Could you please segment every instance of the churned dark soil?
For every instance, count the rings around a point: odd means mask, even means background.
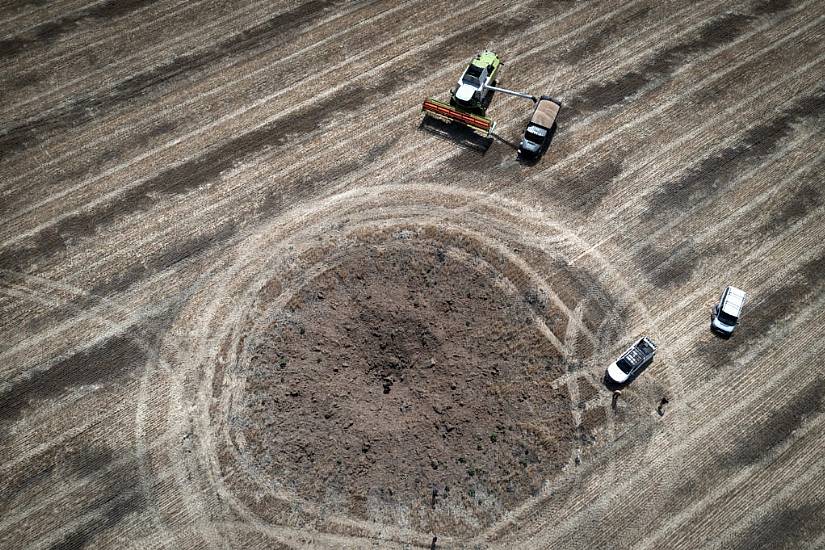
[[[570,459],[575,430],[567,388],[553,389],[549,384],[564,368],[557,350],[539,332],[523,299],[510,295],[481,270],[435,246],[392,243],[386,246],[358,248],[339,264],[311,281],[287,306],[286,314],[252,337],[243,424],[248,453],[266,475],[309,500],[366,518],[392,508],[414,527],[463,532],[496,519],[506,509],[538,491],[543,481]]]

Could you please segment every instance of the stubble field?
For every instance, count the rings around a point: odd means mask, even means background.
[[[117,1],[0,2],[0,548],[432,548],[486,548],[825,548],[825,245],[825,139],[825,4],[816,1],[404,2]],[[498,123],[497,136],[485,154],[420,128],[420,102],[429,95],[443,100],[471,57],[487,47],[504,59],[501,86],[562,99],[557,133],[544,159],[533,167],[518,163],[513,149],[530,116],[530,102],[497,94],[488,113]],[[656,359],[612,404],[603,371],[635,338],[647,334],[660,346]],[[729,283],[750,294],[741,325],[729,341],[709,333],[710,307]]]

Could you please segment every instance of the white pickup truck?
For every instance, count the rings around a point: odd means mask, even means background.
[[[746,299],[746,293],[742,290],[736,287],[728,286],[723,292],[717,305],[715,305],[711,322],[711,330],[724,336],[731,336],[739,321],[740,315]]]

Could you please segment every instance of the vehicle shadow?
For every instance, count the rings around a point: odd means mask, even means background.
[[[711,325],[710,328],[710,332],[716,337],[723,340],[728,340],[732,337],[733,333],[727,333],[720,331],[716,329]]]
[[[506,145],[514,150],[518,150],[518,143],[512,142],[495,133],[492,133],[491,136],[493,139],[498,141]]]
[[[459,145],[469,150],[479,153],[483,156],[493,143],[493,139],[484,137],[463,125],[458,123],[450,123],[428,116],[424,116],[419,126],[420,129],[432,134],[439,138]]]

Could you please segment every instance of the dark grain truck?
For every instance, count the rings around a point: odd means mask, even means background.
[[[555,129],[556,119],[561,104],[547,96],[542,96],[536,103],[534,111],[520,144],[518,150],[519,157],[530,162],[537,161],[548,147]]]

